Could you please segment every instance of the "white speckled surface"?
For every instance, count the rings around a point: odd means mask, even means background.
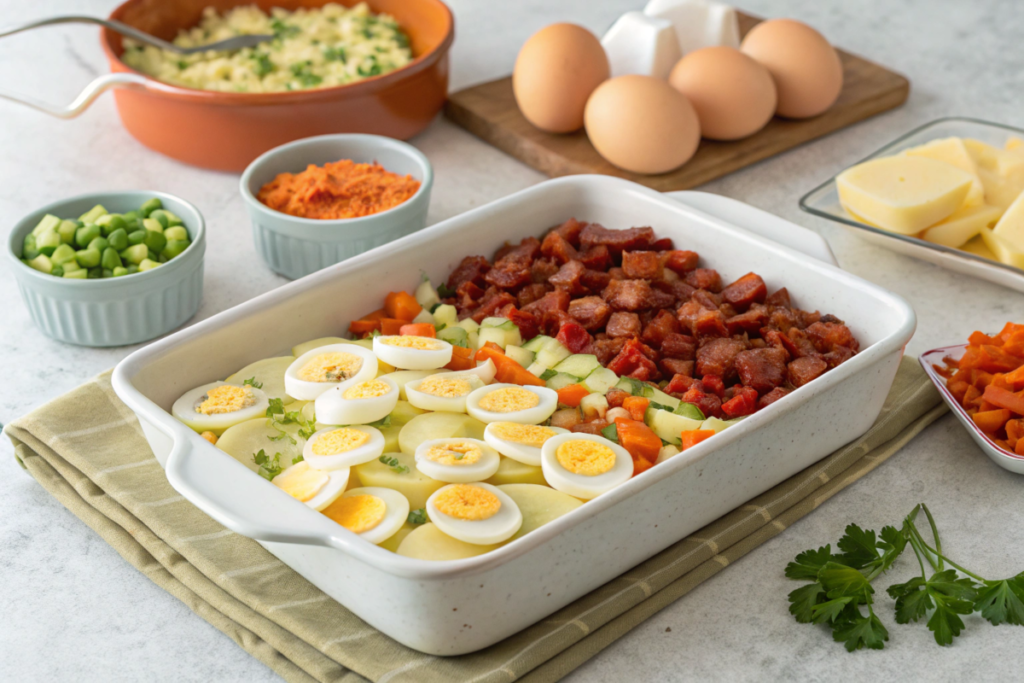
[[[945,417],[876,472],[629,634],[569,677],[575,681],[754,679],[826,680],[842,671],[850,680],[920,680],[1012,679],[1019,674],[1013,657],[1023,632],[1010,627],[993,628],[972,616],[956,645],[940,651],[925,628],[897,626],[886,616],[892,638],[885,652],[846,653],[815,628],[795,624],[786,611],[785,593],[795,586],[780,573],[786,561],[804,548],[836,539],[850,520],[875,528],[899,520],[918,499],[937,511],[947,549],[984,575],[998,576],[1023,570],[1024,515],[1019,504],[1022,479],[997,468],[980,452],[953,417]],[[701,188],[734,197],[819,231],[829,239],[842,267],[905,296],[917,309],[920,328],[907,353],[958,342],[973,329],[991,329],[1024,312],[1024,296],[875,248],[797,210],[796,198],[840,168],[920,123],[942,116],[963,114],[1021,126],[1019,30],[1024,26],[1024,9],[1009,0],[1002,2],[747,0],[741,6],[751,12],[804,19],[846,48],[903,72],[914,84],[907,106]],[[276,676],[133,569],[15,465],[7,442],[0,446],[0,575],[7,580],[0,604],[0,679],[263,681]],[[194,170],[158,156],[139,146],[120,126],[109,95],[78,120],[63,122],[0,102],[0,233],[4,235],[18,217],[55,197],[103,189],[153,188],[181,195],[203,210],[209,229],[205,298],[198,317],[212,314],[283,283],[257,259],[234,175]],[[6,263],[0,265],[0,288],[6,296],[0,328],[0,421],[7,422],[116,363],[130,349],[80,349],[51,342],[31,326]],[[453,88],[507,73],[518,47],[531,32],[554,20],[573,20],[601,32],[621,12],[641,4],[622,0],[499,3],[453,0],[458,36],[453,53]],[[429,222],[435,222],[539,181],[540,175],[441,120],[412,142],[430,157],[437,174]],[[67,26],[0,40],[0,87],[61,103],[105,68],[93,28]],[[50,0],[34,4],[0,0],[4,23],[70,11],[106,14],[115,3],[96,0]]]

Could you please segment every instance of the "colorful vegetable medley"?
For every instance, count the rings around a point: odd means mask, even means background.
[[[484,553],[521,536],[705,440],[855,355],[859,344],[839,318],[794,309],[784,288],[770,295],[762,279],[753,272],[724,287],[717,271],[699,267],[699,256],[656,237],[650,228],[615,230],[571,220],[545,235],[501,248],[492,262],[481,256],[467,257],[436,290],[426,277],[414,293],[390,292],[381,308],[351,323],[349,331],[358,339],[322,338],[295,347],[290,355],[257,361],[223,381],[201,386],[183,395],[171,409],[176,417],[288,493],[371,542],[403,555],[424,559],[458,559]]]

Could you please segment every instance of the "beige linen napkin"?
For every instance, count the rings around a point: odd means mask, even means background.
[[[125,559],[288,681],[375,681],[379,683],[473,681],[479,683],[558,680],[637,625],[819,506],[825,500],[880,465],[947,409],[916,361],[905,357],[879,419],[864,436],[539,623],[481,652],[452,658],[428,656],[405,647],[376,631],[317,589],[253,541],[222,528],[171,488],[143,437],[133,413],[114,395],[107,373],[10,424],[7,429],[21,464],[57,499],[113,546]]]

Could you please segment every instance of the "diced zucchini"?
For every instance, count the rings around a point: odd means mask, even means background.
[[[106,209],[101,205],[97,205],[88,211],[80,216],[78,220],[84,223],[94,223],[99,217],[108,213]]]
[[[43,254],[49,256],[53,254],[57,247],[63,245],[60,234],[52,230],[36,236],[36,245],[38,250]]]
[[[604,418],[609,408],[608,402],[604,395],[596,393],[591,393],[581,399],[580,407],[583,412],[585,421],[595,418]]]
[[[697,405],[690,403],[686,403],[680,402],[678,406],[674,409],[675,414],[694,420],[702,421],[706,418],[703,413]]]
[[[75,260],[75,250],[67,244],[61,243],[53,252],[50,257],[52,262],[56,265],[63,265],[69,261],[74,262]]]
[[[552,369],[563,360],[569,357],[571,353],[568,349],[555,339],[549,339],[537,353],[536,361]]]
[[[49,274],[53,271],[53,264],[49,257],[45,254],[41,254],[27,262],[29,266],[38,271]]]
[[[458,323],[457,310],[454,305],[442,304],[436,308],[433,313],[437,325],[453,326]]]
[[[702,430],[712,430],[717,433],[722,431],[728,427],[729,423],[718,418],[712,417],[704,420],[699,428]]]
[[[541,376],[550,369],[537,362],[534,362],[526,368],[528,371],[538,377],[542,377]]]
[[[594,370],[584,379],[583,384],[592,392],[598,394],[603,395],[618,382],[619,378],[613,371],[603,367],[599,367]]]
[[[80,270],[84,270],[80,264],[79,265],[76,259],[73,259],[63,264],[63,268],[65,273],[74,272]]]
[[[424,307],[414,318],[412,322],[415,323],[428,323],[436,325],[436,320],[427,307]]]
[[[534,352],[535,354],[540,351],[543,346],[550,341],[552,341],[552,338],[544,335],[538,335],[526,342],[523,346],[524,349]]]
[[[517,328],[513,322],[507,318],[501,317],[488,317],[483,320],[481,324],[481,328],[498,328],[503,330],[510,331]]]
[[[577,377],[587,377],[600,366],[596,356],[591,354],[573,354],[552,368],[558,372],[562,372],[573,375]]]
[[[651,393],[649,397],[651,401],[665,406],[674,410],[681,404],[680,400],[665,393],[659,389],[651,386]]]
[[[444,328],[437,332],[437,337],[454,345],[468,347],[469,336],[466,330],[459,326],[450,326]]]
[[[646,416],[646,421],[653,431],[663,440],[676,445],[681,445],[681,432],[702,429],[702,421],[695,420],[667,411],[659,409],[649,409]]]
[[[520,346],[512,344],[508,344],[505,348],[505,352],[508,357],[521,365],[525,368],[529,367],[533,364],[535,356],[534,352],[527,350]]]
[[[21,255],[23,259],[27,261],[36,258],[40,253],[36,240],[36,237],[30,233],[31,234],[26,235],[23,241],[22,253]]]
[[[548,388],[556,391],[569,385],[579,383],[580,379],[577,377],[564,373],[557,373],[545,382]]]
[[[440,303],[440,299],[437,292],[428,279],[425,279],[415,291],[415,298],[420,305],[425,309],[429,311],[434,305]]]
[[[79,269],[70,271],[66,270],[65,271],[62,277],[68,279],[88,279],[88,270],[83,268],[77,268]]]
[[[46,214],[32,231],[32,234],[38,237],[52,231],[56,231],[61,222],[61,219],[51,214]]]
[[[71,220],[62,220],[57,229],[58,233],[65,244],[73,244],[78,226],[78,222]]]

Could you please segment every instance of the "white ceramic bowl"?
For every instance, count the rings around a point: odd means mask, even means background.
[[[271,269],[287,278],[296,279],[425,228],[433,179],[432,167],[426,157],[410,144],[382,136],[359,134],[337,134],[307,138],[283,145],[264,153],[248,166],[241,177],[240,190],[252,223],[256,249]],[[347,219],[311,219],[292,216],[270,209],[256,198],[260,188],[282,172],[299,173],[311,164],[319,166],[348,158],[358,163],[378,162],[387,170],[400,175],[410,175],[421,183],[419,190],[405,202],[386,211],[363,217]]]
[[[906,301],[837,268],[743,230],[743,223],[759,224],[763,212],[733,210],[728,223],[625,180],[604,176],[571,176],[545,182],[274,290],[133,354],[117,367],[112,380],[117,393],[139,417],[144,431],[172,486],[226,527],[257,540],[280,559],[374,627],[410,647],[432,654],[455,655],[482,649],[526,627],[622,573],[865,433],[880,410],[917,321]],[[276,488],[172,418],[167,409],[181,393],[308,339],[341,334],[351,318],[362,314],[390,290],[415,288],[422,271],[441,282],[466,254],[492,254],[503,242],[538,234],[572,216],[614,227],[647,226],[700,254],[729,281],[755,269],[773,288],[786,285],[798,306],[830,312],[845,320],[862,343],[862,351],[849,361],[722,433],[636,477],[557,520],[488,554],[458,561],[432,562],[399,556],[369,544]]]

